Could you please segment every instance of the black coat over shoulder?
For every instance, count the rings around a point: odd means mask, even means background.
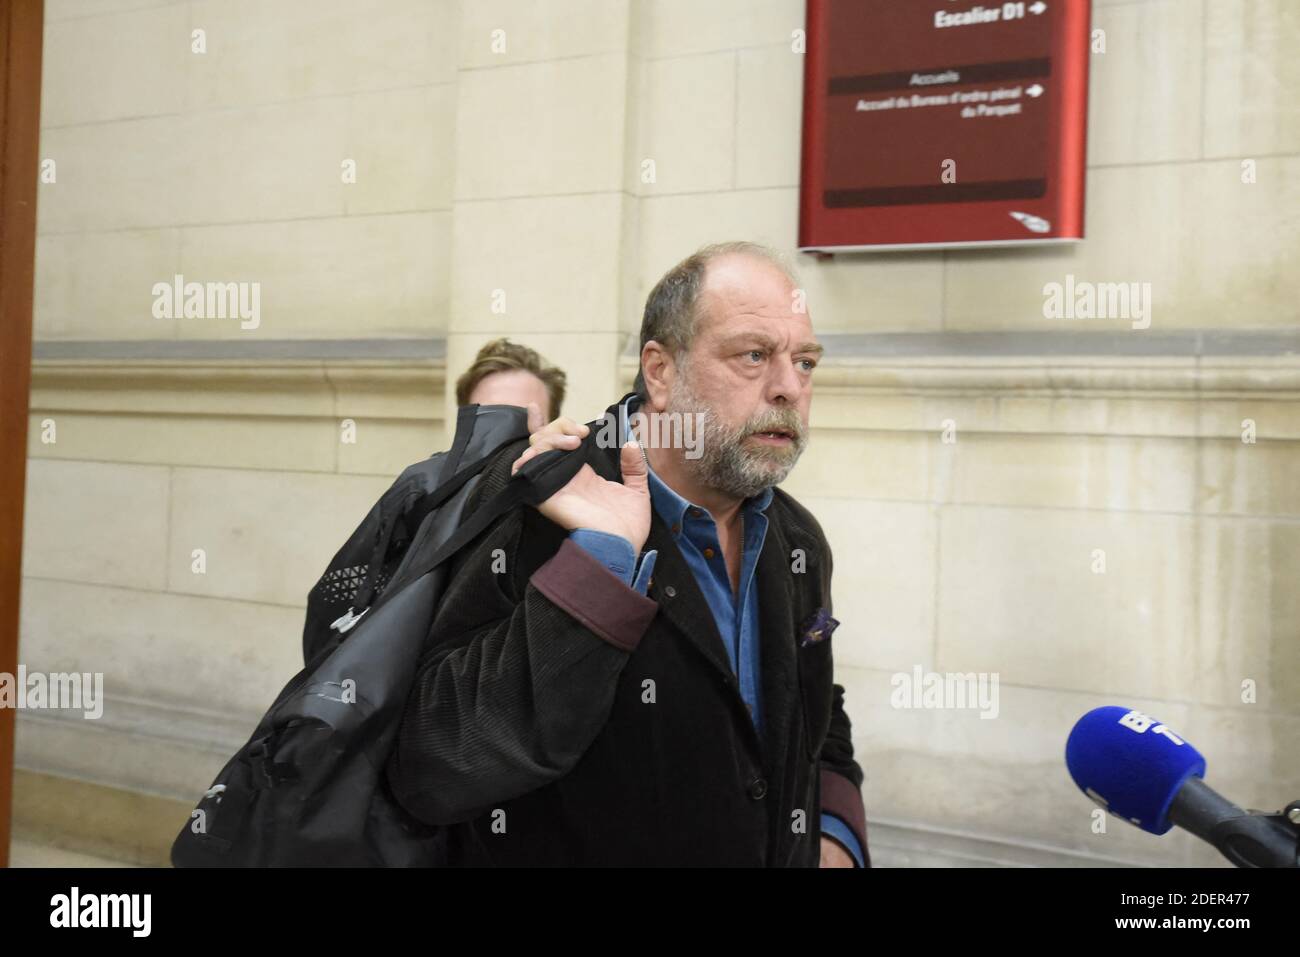
[[[841,686],[833,684],[831,640],[800,642],[814,614],[830,607],[831,553],[813,516],[778,488],[768,511],[769,527],[757,569],[764,736],[757,736],[706,601],[666,527],[655,514],[646,548],[659,550],[648,596],[637,595],[531,507],[506,514],[459,554],[434,620],[387,772],[398,801],[419,820],[449,827],[451,865],[818,866],[820,810],[840,815],[867,848],[859,765],[855,763]],[[473,506],[504,485],[524,441],[505,449],[484,475]],[[599,453],[595,468],[607,479],[619,479],[618,448]]]

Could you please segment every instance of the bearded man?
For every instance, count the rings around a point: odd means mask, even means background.
[[[842,688],[832,682],[831,553],[817,520],[777,486],[791,471],[807,444],[814,369],[821,355],[796,279],[777,253],[752,243],[708,245],[669,270],[647,297],[636,391],[608,411],[620,423],[678,418],[702,423],[702,444],[670,448],[624,436],[542,505],[506,513],[455,559],[388,767],[389,784],[401,805],[424,824],[447,827],[449,863],[464,866],[869,866],[865,817]],[[501,488],[524,461],[546,449],[575,448],[589,427],[562,420],[507,450],[484,473],[470,509]]]

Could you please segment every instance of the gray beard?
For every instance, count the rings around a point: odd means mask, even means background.
[[[704,416],[702,454],[697,459],[683,459],[684,467],[703,485],[742,500],[750,498],[784,481],[808,445],[808,434],[794,409],[774,409],[755,417],[738,427],[728,427],[719,421],[713,409],[697,397],[686,381],[685,369],[679,367],[680,374],[674,382],[667,411],[685,414],[701,412]],[[749,435],[775,428],[788,430],[795,436],[789,449],[757,447],[744,442]]]

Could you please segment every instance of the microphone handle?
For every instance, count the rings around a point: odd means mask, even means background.
[[[1300,838],[1279,820],[1245,811],[1217,793],[1198,776],[1192,775],[1187,778],[1175,796],[1168,815],[1173,823],[1212,844],[1236,866],[1248,868],[1275,867],[1300,867]]]

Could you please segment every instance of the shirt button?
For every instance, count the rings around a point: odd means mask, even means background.
[[[714,549],[706,547],[703,552],[703,554],[706,559],[710,559],[714,557]]]
[[[671,528],[672,534],[680,534],[680,524],[674,524]]]
[[[767,792],[767,784],[765,780],[761,778],[757,778],[749,784],[748,791],[749,796],[754,800],[762,800],[765,796]]]
[[[668,598],[672,598],[676,596],[676,591],[674,587],[668,584],[663,590],[663,594]]]

